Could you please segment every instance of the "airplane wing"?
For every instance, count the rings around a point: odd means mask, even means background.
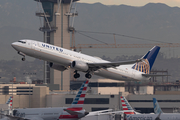
[[[170,76],[172,75],[167,75],[155,74],[142,74],[142,76],[149,77],[157,77],[166,76]]]
[[[89,67],[90,68],[94,70],[96,70],[102,68],[116,67],[121,65],[132,64],[138,62],[140,62],[144,59],[136,59],[138,60],[129,61],[125,61],[115,62],[101,63],[87,63]]]

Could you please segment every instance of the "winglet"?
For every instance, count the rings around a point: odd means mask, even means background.
[[[163,113],[156,99],[157,98],[153,98],[154,113],[156,114]]]

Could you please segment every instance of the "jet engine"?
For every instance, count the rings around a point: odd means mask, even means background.
[[[50,68],[57,69],[55,70],[63,71],[67,69],[67,68],[61,65],[50,62],[49,64]]]
[[[71,63],[71,67],[76,70],[85,72],[88,71],[89,67],[88,67],[87,63],[80,61],[74,61]]]

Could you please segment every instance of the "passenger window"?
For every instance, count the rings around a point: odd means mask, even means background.
[[[26,44],[26,42],[22,41],[17,41],[24,44]]]

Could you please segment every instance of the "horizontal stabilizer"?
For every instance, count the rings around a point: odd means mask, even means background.
[[[80,113],[78,112],[66,109],[63,110],[65,111],[72,115],[78,115]]]
[[[64,109],[64,111],[65,111],[72,115],[76,115],[83,114],[82,112],[72,111],[73,110]]]
[[[166,76],[170,76],[172,75],[168,75],[156,74],[142,74],[142,76],[149,77],[159,77]]]

